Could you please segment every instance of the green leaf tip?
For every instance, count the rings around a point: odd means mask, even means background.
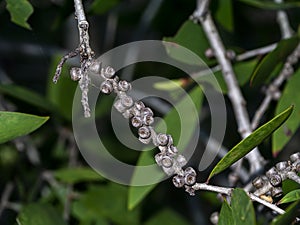
[[[294,107],[292,104],[291,106],[271,120],[260,127],[247,137],[241,141],[228,152],[217,164],[213,169],[208,178],[207,182],[215,175],[223,171],[242,158],[246,155],[257,146],[277,129],[288,119],[292,112]]]
[[[27,29],[31,30],[31,27],[27,22],[28,19],[34,11],[33,7],[32,6],[29,1],[25,0],[6,0],[7,6],[6,4],[6,8],[9,12],[11,17],[11,21],[20,26]]]

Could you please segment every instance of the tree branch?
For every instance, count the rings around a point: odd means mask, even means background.
[[[283,40],[284,39],[290,38],[293,35],[293,31],[290,25],[287,14],[286,13],[284,10],[279,10],[277,13],[277,21],[279,25],[281,32]],[[283,0],[273,0],[277,3],[282,3],[285,1]]]
[[[7,205],[8,201],[13,190],[14,186],[10,181],[9,183],[7,183],[5,187],[1,197],[0,208],[0,218],[2,214]]]
[[[208,5],[207,1],[203,0],[198,8],[194,14],[194,18],[197,18],[200,22],[209,41],[214,51],[217,61],[221,65],[223,77],[227,85],[228,89],[228,95],[232,103],[234,111],[238,126],[238,131],[243,138],[244,138],[251,134],[252,130],[251,129],[249,117],[246,108],[246,103],[244,99],[240,89],[230,61],[226,56],[226,52],[221,39],[210,14],[210,12],[204,12],[199,10],[202,10],[201,4]],[[246,156],[250,164],[250,170],[252,174],[262,169],[263,159],[259,152],[257,148],[256,148]]]

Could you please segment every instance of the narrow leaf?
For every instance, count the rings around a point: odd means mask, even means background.
[[[279,204],[287,203],[295,201],[300,200],[300,189],[296,189],[298,190],[294,190],[286,194],[279,202]]]
[[[272,73],[276,68],[278,64],[285,61],[286,59],[292,52],[298,44],[299,43],[299,39],[296,35],[294,37],[280,41],[275,49],[264,57],[262,61],[258,64],[253,73],[251,77],[251,85],[255,86],[261,84],[269,78]]]
[[[293,110],[293,106],[290,106],[290,107],[280,114],[268,122],[257,129],[251,134],[240,142],[229,151],[218,163],[214,168],[210,174],[208,180],[209,181],[211,177],[223,171],[229,167],[234,163],[243,157],[247,154],[264,140],[269,136],[285,122],[291,114]]]
[[[239,225],[241,224],[246,225],[254,225],[256,224],[254,207],[253,206],[252,202],[248,196],[243,189],[238,188],[233,190],[231,201],[231,205],[233,218],[235,222],[234,223],[234,224]]]
[[[181,139],[177,146],[180,152],[184,151],[187,147],[191,139],[193,138],[197,124],[198,118],[198,113],[201,109],[203,95],[200,87],[195,87],[189,94],[189,96],[183,98],[175,107],[181,112],[180,118],[175,108],[170,111],[164,118],[164,122],[168,125],[167,126],[168,133],[172,135],[175,142]],[[132,209],[138,204],[155,188],[157,184],[165,175],[162,170],[158,166],[146,175],[143,171],[144,171],[142,166],[155,164],[153,151],[144,151],[141,154],[134,172],[131,183],[134,184],[141,179],[146,179],[153,185],[143,186],[135,186],[131,185],[129,188],[128,203],[128,208]],[[164,123],[162,122],[157,124],[154,128],[158,131],[162,128]],[[182,124],[182,128],[178,127],[178,120],[181,120]],[[194,108],[191,108],[191,102],[189,98],[191,98]],[[198,112],[194,112],[196,108]]]
[[[11,84],[6,85],[0,84],[0,92],[7,95],[11,96],[15,98],[23,101],[32,105],[46,110],[50,112],[53,112],[54,108],[55,109],[53,105],[47,99],[41,95],[35,92],[23,87],[17,85]]]
[[[54,175],[57,179],[62,181],[66,183],[72,184],[80,182],[89,181],[100,181],[105,179],[92,169],[88,167],[79,167],[77,168],[65,168],[54,171]]]
[[[300,215],[300,210],[299,212],[300,206],[300,201],[296,201],[298,202],[295,202],[289,206],[284,214],[278,216],[272,221],[271,225],[286,225],[291,224],[295,221],[296,217]]]
[[[37,129],[49,119],[49,117],[41,117],[33,115],[14,112],[4,112],[0,111],[0,143],[3,143],[11,140],[17,137],[22,136],[28,134]]]
[[[188,221],[181,216],[179,214],[172,210],[167,208],[163,208],[165,209],[161,210],[147,221],[146,221],[144,225],[154,225],[163,224],[182,225],[189,225]]]
[[[298,69],[295,74],[289,78],[285,86],[281,96],[277,104],[275,112],[276,114],[292,104],[294,105],[294,111],[287,122],[275,132],[273,133],[272,140],[272,152],[275,157],[284,147],[290,140],[299,127],[300,125],[300,94],[299,90],[300,78],[300,69]]]
[[[18,25],[23,27],[27,29],[31,29],[30,25],[27,22],[28,19],[33,12],[34,10],[29,1],[25,0],[6,0],[7,5],[6,6],[6,7],[9,12],[11,16],[11,21]]]
[[[169,44],[167,47],[167,51],[170,56],[175,59],[182,62],[193,65],[194,64],[199,65],[199,62],[192,62],[195,58],[190,55],[183,55],[183,52],[178,50],[177,44],[182,46],[190,50],[199,56],[206,64],[211,65],[215,63],[215,60],[208,60],[204,53],[206,49],[210,46],[208,41],[201,26],[192,22],[192,21],[188,20],[182,25],[174,37],[164,37],[163,39],[164,41],[173,42],[174,44],[171,48]]]
[[[20,213],[17,218],[18,225],[66,225],[59,213],[51,206],[49,205],[37,203],[32,203],[34,204],[25,205],[27,206],[23,207]]]
[[[224,202],[223,202],[219,217],[218,224],[219,225],[235,225],[234,222],[233,213],[231,208],[225,199]]]
[[[219,0],[218,3],[218,8],[216,12],[215,16],[218,22],[227,30],[231,32],[232,30],[233,32],[234,24],[233,19],[233,15],[232,0]]]

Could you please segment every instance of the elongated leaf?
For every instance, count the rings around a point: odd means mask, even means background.
[[[81,196],[79,200],[74,203],[74,205],[76,208],[76,215],[81,218],[88,215],[90,219],[97,220],[98,217],[103,217],[101,218],[108,219],[111,223],[109,224],[128,225],[138,225],[139,223],[140,211],[139,207],[129,212],[126,206],[126,198],[127,188],[121,185],[113,183],[110,183],[106,185],[96,185],[89,187],[88,191],[84,192]]]
[[[0,110],[0,143],[3,143],[11,140],[17,137],[22,136],[28,134],[37,129],[49,119],[49,117],[41,117],[33,115],[14,112],[1,112]]]
[[[275,49],[264,57],[262,61],[258,64],[253,73],[251,77],[251,85],[255,86],[261,84],[268,79],[279,63],[284,62],[286,59],[291,53],[295,48],[299,42],[299,38],[296,36],[291,38],[280,41]]]
[[[230,150],[219,162],[214,168],[210,174],[208,180],[213,176],[223,171],[250,152],[253,149],[269,136],[285,122],[291,114],[293,110],[293,106],[291,106],[280,114],[265,124],[260,127],[247,137],[244,139]]]
[[[294,222],[296,217],[300,215],[299,209],[300,207],[300,201],[296,201],[298,202],[295,202],[287,208],[286,212],[283,214],[278,216],[272,221],[271,225],[285,225],[292,224],[292,222]]]
[[[180,118],[183,122],[182,126],[182,130],[178,127],[178,123],[179,119],[176,109],[171,110],[164,118],[164,120],[167,125],[168,132],[172,135],[175,142],[181,139],[177,146],[180,152],[181,151],[185,150],[194,134],[197,125],[198,117],[196,112],[191,107],[191,103],[188,99],[188,97],[184,97],[176,106],[176,107],[182,114]],[[133,186],[133,185],[129,187],[128,204],[128,208],[132,209],[138,204],[155,188],[157,184],[165,175],[162,171],[158,166],[150,172],[152,176],[144,174],[142,166],[155,164],[153,151],[144,151],[141,155],[138,161],[137,166],[132,179],[132,184],[136,184],[135,183],[142,178],[151,180],[152,185],[144,186]],[[195,108],[200,111],[203,96],[200,88],[197,87],[190,92],[189,96],[193,102]],[[159,131],[163,126],[163,122],[156,125],[155,129]]]
[[[174,211],[170,209],[167,208],[160,211],[152,217],[147,221],[146,221],[144,225],[154,225],[163,224],[182,225],[186,225],[190,224],[184,218]]]
[[[31,29],[30,25],[27,22],[28,19],[33,12],[34,10],[29,1],[25,0],[6,0],[7,5],[6,6],[6,7],[9,12],[11,16],[11,21],[17,24],[18,25],[28,29]]]
[[[85,181],[95,181],[104,180],[104,178],[92,169],[88,167],[80,167],[76,168],[66,168],[54,171],[54,175],[57,179],[62,181],[68,183],[72,184]]]
[[[254,225],[256,224],[254,208],[252,202],[248,196],[243,189],[237,188],[238,189],[234,189],[232,194],[231,205],[233,218],[235,222],[234,224],[239,225],[241,224],[246,225]]]
[[[235,225],[234,221],[233,214],[231,207],[229,205],[226,200],[224,200],[222,206],[219,217],[218,224],[219,225]]]
[[[300,200],[300,189],[296,189],[298,190],[294,190],[286,194],[279,202],[279,204],[287,203],[296,201]]]
[[[233,31],[234,26],[233,19],[233,13],[232,4],[232,0],[219,0],[218,3],[218,8],[216,12],[215,16],[217,20],[225,29],[229,31]]]
[[[295,132],[296,132],[300,125],[300,94],[299,90],[300,78],[300,68],[287,82],[285,86],[276,108],[275,112],[276,114],[292,104],[294,105],[294,111],[287,122],[275,132],[273,133],[272,140],[272,150],[274,157],[280,152],[293,136]]]
[[[117,5],[120,1],[121,0],[94,0],[92,5],[90,6],[89,11],[92,13],[100,15],[105,13]]]
[[[205,35],[203,30],[199,24],[196,24],[189,20],[182,25],[174,37],[164,37],[163,39],[164,41],[173,42],[175,46],[171,47],[168,44],[167,50],[168,54],[173,58],[179,61],[189,64],[193,65],[194,64],[199,65],[199,62],[193,62],[190,55],[183,55],[182,51],[178,51],[177,44],[182,46],[190,50],[199,56],[205,63],[210,65],[215,63],[215,60],[208,60],[204,54],[206,49],[210,46],[208,41]]]
[[[51,206],[46,204],[34,203],[35,204],[30,204],[23,207],[20,213],[17,218],[18,225],[66,225],[59,213]]]
[[[274,9],[272,10],[284,9],[296,7],[300,7],[300,5],[299,1],[294,1],[282,3],[275,3],[274,1],[268,0],[270,1],[252,0],[238,0],[252,6],[259,8],[266,9]]]
[[[56,109],[55,108],[46,98],[35,92],[23,87],[16,85],[10,84],[6,85],[0,84],[0,92],[7,95],[11,96],[17,99],[19,99],[34,106],[44,109],[50,112],[52,112]]]

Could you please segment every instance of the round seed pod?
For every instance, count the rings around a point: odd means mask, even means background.
[[[70,70],[70,74],[71,78],[73,81],[77,81],[81,79],[82,75],[81,73],[81,69],[77,67],[72,67]]]
[[[143,126],[138,129],[138,134],[140,138],[144,139],[149,138],[151,134],[151,130],[146,126]]]
[[[168,144],[169,140],[169,138],[167,134],[165,134],[159,133],[156,138],[157,142],[158,145],[162,146],[166,146]]]
[[[173,159],[172,158],[168,156],[164,156],[163,158],[162,156],[161,164],[163,167],[168,168],[172,167],[173,163]]]
[[[283,193],[283,191],[281,187],[273,187],[271,191],[271,195],[274,197],[278,197],[282,195]]]
[[[257,189],[258,189],[262,188],[265,184],[265,183],[261,176],[257,177],[252,181],[253,186]]]
[[[274,174],[270,176],[269,179],[270,182],[272,186],[278,186],[282,183],[282,179],[280,175],[278,174]]]
[[[131,89],[131,84],[125,80],[120,80],[122,81],[119,81],[118,85],[118,89],[121,91],[125,92]]]
[[[132,126],[135,127],[141,127],[143,124],[142,119],[140,117],[134,116],[131,120]]]
[[[102,63],[98,61],[94,60],[93,61],[91,64],[88,69],[93,73],[98,74],[100,74],[102,66]]]
[[[276,169],[280,171],[281,171],[285,170],[288,166],[288,162],[287,161],[283,161],[276,164]]]
[[[154,120],[153,116],[149,115],[146,115],[145,117],[144,115],[143,122],[145,125],[149,125],[153,124]]]
[[[106,78],[110,79],[108,78],[113,78],[114,74],[115,76],[115,71],[112,67],[108,66],[103,70],[103,74]]]
[[[299,152],[292,154],[290,157],[290,159],[292,163],[297,161],[300,160],[300,152]]]
[[[133,100],[130,96],[124,95],[126,96],[122,96],[121,101],[122,105],[128,108],[132,106],[133,104]]]
[[[106,94],[110,94],[113,90],[113,86],[111,82],[107,80],[103,82],[102,82],[100,86],[100,89],[102,93]]]
[[[189,185],[193,185],[196,181],[196,175],[192,174],[186,174],[185,177],[185,184]]]
[[[180,188],[184,186],[185,180],[184,182],[184,177],[179,175],[177,175],[173,177],[172,181],[175,187]]]

